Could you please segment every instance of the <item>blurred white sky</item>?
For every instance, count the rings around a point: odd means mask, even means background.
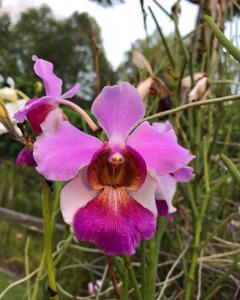
[[[88,0],[66,0],[68,1],[54,0],[2,0],[2,6],[1,10],[10,12],[13,17],[17,17],[21,11],[28,7],[32,6],[37,7],[44,3],[51,7],[56,17],[60,18],[67,17],[75,11],[83,12],[87,12],[96,19],[101,29],[105,50],[108,58],[114,67],[116,68],[123,58],[124,52],[130,48],[132,43],[137,39],[145,37],[143,22],[139,0],[126,0],[126,3],[122,5],[117,5],[113,8],[104,8]],[[194,27],[198,7],[183,0],[181,3],[181,7],[180,30],[183,35],[191,31]],[[152,0],[145,0],[146,9],[147,11],[147,5],[151,5],[165,34],[169,34],[173,29],[173,24],[165,14],[156,6]],[[177,1],[175,0],[158,0],[164,6],[167,11],[170,11],[171,6]],[[148,18],[148,30],[151,34],[156,28],[150,16]]]

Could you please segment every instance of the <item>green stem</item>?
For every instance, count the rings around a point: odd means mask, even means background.
[[[147,265],[147,253],[146,255],[147,249],[147,241],[142,241],[141,250],[140,249],[141,261],[141,293],[143,296],[144,297],[147,284],[146,285],[147,277],[146,267]]]
[[[64,256],[69,248],[69,246],[70,246],[73,239],[73,235],[70,235],[63,246],[62,245],[61,250],[56,257],[54,261],[54,266],[56,267],[62,260]]]
[[[229,95],[231,96],[227,96],[216,98],[214,98],[202,101],[194,102],[184,105],[169,110],[154,114],[143,119],[140,121],[142,122],[156,118],[159,118],[170,115],[183,110],[188,109],[192,107],[197,107],[205,105],[215,104],[228,101],[240,100],[240,95]]]
[[[46,261],[48,274],[49,288],[49,294],[51,299],[58,300],[59,298],[57,294],[57,290],[55,278],[55,273],[53,260],[52,255],[52,235],[51,222],[50,205],[51,195],[51,191],[45,179],[43,179],[43,183],[42,202],[43,208],[44,230],[44,245],[46,256]]]
[[[193,248],[191,263],[186,289],[185,298],[185,300],[189,300],[192,299],[192,294],[194,285],[194,281],[197,264],[197,260],[199,255],[200,249],[201,240],[202,224],[203,219],[208,203],[211,193],[209,193],[211,192],[207,193],[202,203],[201,209],[199,214],[196,220],[195,225],[194,235]]]
[[[192,255],[191,264],[187,283],[185,296],[185,300],[189,300],[192,299],[192,295],[194,287],[194,282],[197,265],[197,261],[199,256],[201,245],[201,241],[202,225],[207,207],[208,207],[209,200],[211,196],[211,191],[209,185],[208,163],[207,156],[207,143],[206,138],[204,138],[203,145],[203,156],[204,164],[205,184],[206,194],[201,204],[200,212],[197,215],[197,219],[196,217],[195,224],[194,237]]]
[[[205,189],[208,194],[210,190],[209,178],[208,161],[208,147],[206,138],[204,136],[203,143],[203,159],[204,169],[204,173]]]
[[[154,0],[152,1],[167,15],[172,21],[172,15],[169,13],[167,11],[158,1]]]
[[[122,299],[127,300],[129,299],[128,295],[129,283],[129,278],[128,271],[125,267],[124,271],[123,280],[122,290],[121,291]]]
[[[126,267],[129,273],[130,280],[135,291],[135,293],[137,300],[142,300],[142,296],[140,290],[138,286],[137,280],[135,274],[135,273],[131,264],[130,258],[127,256],[125,256],[124,259],[125,263],[125,267]]]
[[[221,157],[222,160],[225,165],[238,185],[240,185],[240,173],[232,161],[226,156],[222,154]]]
[[[52,237],[54,237],[56,230],[56,219],[59,212],[60,193],[62,188],[62,183],[58,182],[56,182],[54,186],[55,191],[55,195],[53,201],[53,205],[52,212],[51,221]]]
[[[240,82],[233,80],[223,79],[221,80],[213,80],[209,83],[214,84],[228,84],[232,85],[232,84],[236,85],[240,85]]]
[[[194,218],[195,219],[197,215],[197,208],[194,200],[193,189],[191,184],[189,182],[186,186],[187,190],[187,194],[190,206],[191,206],[192,211]]]
[[[204,20],[213,32],[219,41],[229,52],[236,60],[240,62],[240,52],[238,48],[234,46],[230,40],[228,40],[221,30],[219,28],[217,25],[210,16],[205,15],[204,18]]]
[[[146,286],[144,288],[145,294],[143,294],[143,298],[149,300],[154,300],[155,293],[156,287],[156,282],[158,263],[160,246],[162,238],[166,230],[166,229],[168,222],[167,218],[158,218],[157,223],[158,221],[158,225],[156,234],[154,238],[150,241],[149,246],[149,250],[147,254],[146,261],[146,265],[143,271],[144,272],[145,270],[146,276],[145,274],[146,278],[145,282]]]
[[[175,63],[173,58],[169,47],[165,37],[160,26],[159,25],[157,20],[151,8],[152,7],[148,7],[149,10],[155,23],[157,27],[157,29],[162,40],[166,53],[167,56],[171,65],[174,69],[175,66]]]
[[[45,261],[45,252],[43,252],[42,257],[40,263],[39,269],[36,280],[34,284],[34,289],[33,291],[31,300],[38,300],[39,298],[39,288],[42,275],[44,273]]]
[[[201,223],[199,217],[196,221],[195,228],[194,240],[193,245],[193,250],[191,264],[190,270],[188,276],[187,286],[186,287],[185,300],[189,300],[192,299],[192,295],[193,285],[196,267],[200,242]]]
[[[26,241],[25,248],[25,273],[27,277],[30,273],[29,260],[29,251],[30,241],[30,237],[28,236]],[[31,283],[29,278],[26,282],[27,286],[27,299],[30,300],[31,298]]]

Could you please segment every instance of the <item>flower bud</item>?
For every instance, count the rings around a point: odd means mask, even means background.
[[[182,79],[182,86],[185,92],[183,98],[187,95],[187,102],[198,101],[200,101],[206,99],[209,93],[210,89],[210,82],[209,78],[206,73],[200,72],[194,74],[194,85],[192,89],[191,88],[191,78],[192,77],[188,76]]]

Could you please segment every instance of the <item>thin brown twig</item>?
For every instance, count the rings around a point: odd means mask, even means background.
[[[112,257],[110,256],[107,257],[108,267],[109,267],[108,269],[110,277],[112,282],[116,297],[117,300],[121,300],[120,294],[117,283],[116,275],[114,271],[112,259]]]

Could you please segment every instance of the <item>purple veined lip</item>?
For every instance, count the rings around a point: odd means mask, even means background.
[[[156,227],[156,219],[152,212],[145,208],[127,193],[126,189],[120,188],[115,189],[110,187],[107,187],[96,197],[89,202],[84,207],[79,209],[74,216],[73,224],[73,228],[77,238],[81,241],[89,241],[95,244],[108,255],[122,254],[131,255],[135,254],[135,250],[139,245],[142,239],[151,239],[155,233]]]
[[[116,253],[134,255],[135,249],[139,246],[141,239],[149,239],[153,236],[156,226],[156,219],[153,213],[141,205],[129,192],[129,190],[133,191],[139,189],[143,184],[146,178],[147,171],[144,161],[138,153],[127,145],[125,148],[106,146],[95,154],[90,164],[87,169],[87,178],[89,183],[95,190],[99,190],[98,194],[85,206],[79,209],[74,216],[73,224],[74,232],[79,240],[86,240],[94,243],[107,254],[111,255]],[[112,157],[121,157],[121,162],[111,161]],[[97,231],[101,229],[101,233],[97,234]],[[145,220],[144,226],[142,218]]]

